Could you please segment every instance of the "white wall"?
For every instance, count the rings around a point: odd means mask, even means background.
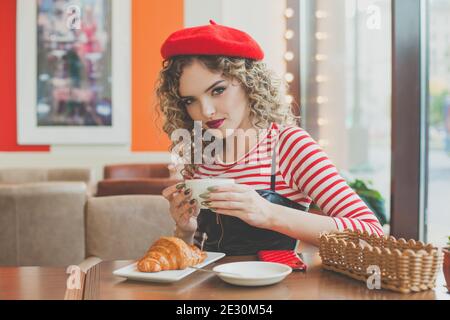
[[[210,19],[214,20],[217,24],[222,24],[222,4],[223,0],[184,0],[184,15],[185,27],[190,27],[209,24]]]
[[[283,13],[285,6],[285,1],[273,0],[185,0],[185,27],[209,24],[209,19],[214,19],[217,23],[244,30],[251,35],[261,46],[265,53],[265,60],[269,67],[281,76],[285,71],[285,65],[283,59],[285,48],[283,37],[285,26]],[[131,163],[142,162],[149,163],[170,161],[170,154],[166,152],[131,152],[130,145],[113,146],[103,145],[51,145],[51,152],[0,152],[0,167],[69,167],[73,166],[82,167],[90,167],[94,169],[96,178],[101,180],[103,165],[117,163]]]
[[[284,15],[285,5],[285,1],[275,0],[185,0],[185,25],[189,27],[209,24],[209,20],[213,19],[216,23],[239,29],[244,31],[253,37],[261,46],[265,54],[264,59],[268,66],[281,76],[285,73],[286,68],[283,57],[286,49],[286,44],[284,40],[284,32],[286,28]]]
[[[170,154],[167,152],[131,152],[129,146],[101,146],[52,146],[50,152],[0,152],[0,168],[46,167],[88,167],[94,169],[95,177],[98,181],[102,178],[103,170],[103,166],[107,164],[124,163],[145,163],[170,162]]]

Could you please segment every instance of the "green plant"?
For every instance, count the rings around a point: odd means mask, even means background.
[[[446,100],[447,95],[448,97],[449,91],[448,93],[447,89],[436,94],[431,97],[430,110],[429,116],[430,120],[430,125],[434,126],[443,124],[445,120],[444,117],[444,111]]]
[[[377,190],[370,188],[372,185],[372,181],[368,180],[364,181],[360,179],[355,179],[355,181],[348,183],[351,188],[355,190],[355,191],[365,203],[369,208],[376,216],[380,222],[381,225],[384,225],[388,223],[388,220],[386,216],[385,204],[385,200],[382,196]]]
[[[375,215],[378,219],[381,225],[384,225],[388,223],[388,220],[386,216],[385,204],[385,200],[379,192],[369,187],[372,185],[372,181],[369,180],[365,181],[360,179],[356,179],[351,182],[347,181],[348,185],[355,191],[364,202]],[[313,202],[310,207],[311,209],[320,210],[320,208]]]

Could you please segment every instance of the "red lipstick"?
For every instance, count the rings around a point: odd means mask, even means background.
[[[221,126],[225,119],[221,119],[217,120],[214,120],[206,122],[206,125],[210,128],[219,128]]]

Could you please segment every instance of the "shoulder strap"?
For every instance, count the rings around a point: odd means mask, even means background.
[[[276,147],[279,139],[279,135],[277,132],[275,135],[275,142],[273,146],[272,153],[271,175],[271,190],[275,192],[276,174],[276,162],[277,156]],[[281,127],[280,130],[281,132]],[[272,134],[271,137],[272,139]]]

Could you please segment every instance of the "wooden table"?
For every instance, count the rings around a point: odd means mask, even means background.
[[[304,260],[308,265],[307,272],[293,272],[283,281],[275,285],[264,287],[239,287],[230,285],[219,279],[216,275],[197,271],[176,283],[168,284],[159,284],[146,282],[130,281],[123,278],[114,276],[112,272],[117,269],[132,263],[132,261],[124,261],[102,262],[100,266],[101,271],[100,276],[99,299],[139,299],[193,300],[202,299],[236,300],[247,299],[251,300],[284,299],[292,300],[309,299],[375,299],[379,300],[394,299],[413,299],[450,300],[450,295],[445,287],[442,271],[440,272],[435,289],[420,293],[402,294],[384,290],[369,290],[364,283],[321,269],[321,262],[317,252],[303,254]],[[38,267],[1,267],[0,272],[0,300],[19,299],[64,299],[67,277],[66,268]],[[209,269],[223,263],[256,259],[252,256],[242,257],[233,257],[229,256],[222,259],[205,267]]]

